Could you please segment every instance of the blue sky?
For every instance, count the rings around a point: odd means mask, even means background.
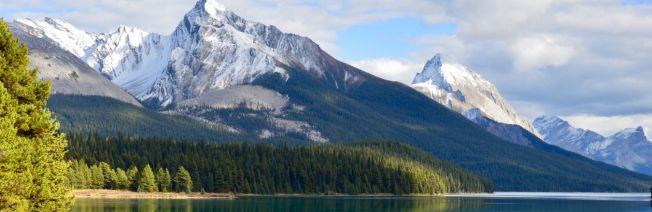
[[[337,38],[334,43],[341,48],[337,55],[343,60],[352,61],[373,58],[407,58],[413,52],[424,51],[427,47],[414,42],[415,38],[426,36],[447,35],[451,35],[455,31],[456,25],[452,23],[434,24],[426,23],[423,19],[415,17],[405,17],[355,25],[337,32]]]

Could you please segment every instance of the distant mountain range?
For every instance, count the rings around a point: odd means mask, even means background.
[[[642,127],[625,129],[608,137],[603,136],[595,132],[589,130],[573,127],[566,121],[558,117],[550,116],[545,116],[535,119],[534,124],[544,138],[546,142],[583,155],[595,160],[604,162],[635,171],[647,174],[652,176],[652,142],[649,141]]]
[[[75,68],[56,66],[46,72],[47,63],[40,64],[42,78],[52,80],[54,88],[60,85],[46,76],[50,71],[69,85],[84,84],[71,73],[91,72],[88,66],[97,72],[93,80],[103,83],[92,88],[113,92],[91,92],[85,88],[71,89],[64,95],[55,95],[49,106],[68,132],[96,133],[108,136],[126,134],[148,137],[168,136],[180,139],[203,140],[215,142],[260,141],[276,144],[300,144],[343,143],[376,140],[391,140],[410,144],[445,160],[492,180],[500,191],[646,191],[652,182],[652,177],[632,172],[592,160],[541,141],[531,126],[502,99],[494,86],[462,67],[442,65],[440,59],[433,59],[415,81],[415,89],[420,82],[424,87],[439,85],[443,90],[432,90],[433,95],[424,95],[409,86],[381,79],[335,59],[306,37],[282,32],[275,27],[245,20],[213,0],[201,0],[186,14],[172,34],[159,35],[124,26],[111,33],[91,33],[80,30],[62,20],[48,19],[37,21],[25,19],[13,21],[11,29],[26,43],[47,43],[78,58],[56,59],[61,63],[84,61]],[[464,74],[448,78],[445,70],[462,70]],[[479,83],[481,89],[464,86],[463,82]],[[459,83],[443,83],[442,79],[460,79]],[[439,100],[443,97],[446,107],[431,99]],[[127,93],[138,101],[122,96]],[[198,124],[200,130],[192,129],[193,124]]]
[[[634,171],[652,175],[652,144],[646,136],[642,127],[627,129],[608,137],[603,136],[589,130],[574,128],[567,122],[557,117],[549,116],[538,117],[531,125],[525,118],[518,115],[508,102],[502,98],[496,87],[476,73],[461,65],[443,63],[439,53],[427,62],[422,71],[415,76],[412,87],[451,109],[462,114],[482,128],[495,135],[511,142],[535,148],[544,148],[543,142],[557,146],[595,160],[600,161]],[[541,136],[542,140],[536,136]]]

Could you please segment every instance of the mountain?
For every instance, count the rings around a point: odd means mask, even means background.
[[[505,140],[518,144],[534,148],[541,148],[545,149],[548,148],[548,145],[542,145],[545,143],[535,135],[518,125],[501,123],[493,120],[484,116],[481,111],[477,108],[472,108],[472,109],[465,111],[461,114],[465,116],[465,117],[490,133],[499,137]]]
[[[560,118],[552,116],[545,116],[535,119],[533,124],[540,132],[546,142],[583,155],[593,159],[615,165],[620,167],[650,175],[652,175],[652,142],[649,141],[642,127],[625,129],[609,137],[605,137],[595,132],[588,130],[575,128],[565,121]]]
[[[537,133],[528,121],[524,118],[518,115],[512,107],[503,99],[495,86],[487,80],[483,79],[480,75],[469,70],[464,66],[456,64],[448,64],[442,63],[440,54],[436,54],[433,58],[428,61],[421,72],[416,75],[411,86],[416,90],[451,109],[460,113],[479,126],[489,132],[505,140],[530,147],[540,147],[547,148],[539,138]]]
[[[29,56],[31,66],[39,69],[38,75],[40,79],[51,81],[51,93],[56,94],[66,94],[110,97],[139,107],[142,107],[138,100],[97,72],[78,57],[43,38],[43,31],[35,31],[31,28],[18,22],[10,23],[10,28],[16,37],[30,49]]]
[[[256,139],[274,144],[283,144],[289,141],[302,144],[329,143],[349,143],[373,140],[396,141],[409,144],[489,179],[502,191],[638,191],[647,190],[652,177],[636,173],[587,159],[581,156],[541,142],[547,148],[530,148],[509,142],[489,133],[460,114],[453,111],[406,85],[381,79],[334,59],[308,38],[281,32],[275,27],[247,21],[212,0],[202,0],[188,12],[172,34],[165,36],[148,33],[129,33],[138,31],[125,27],[122,36],[109,36],[120,34],[121,29],[109,34],[77,32],[69,25],[59,21],[51,27],[32,24],[36,28],[50,32],[45,38],[71,52],[77,51],[81,59],[144,103],[149,111],[183,116],[237,132],[237,138],[216,138],[210,141],[219,142],[239,141]],[[107,125],[101,115],[80,114],[77,125],[101,128]],[[75,104],[75,102],[49,105],[56,112]],[[92,108],[82,110],[83,104],[73,109],[65,110],[71,116],[78,111],[89,112]],[[144,131],[136,136],[157,137],[156,133]],[[91,97],[78,96],[67,100],[80,102]],[[83,39],[66,41],[69,36],[77,35]],[[107,114],[114,115],[120,113],[106,108]],[[93,43],[84,40],[91,36]]]
[[[307,38],[282,32],[275,27],[247,21],[213,0],[200,0],[191,11],[187,13],[171,35],[165,36],[145,32],[139,29],[122,26],[115,31],[107,34],[84,32],[61,20],[46,19],[42,21],[23,19],[15,21],[43,32],[43,36],[81,58],[98,71],[108,76],[115,83],[149,106],[165,107],[187,99],[200,98],[203,94],[233,86],[250,83],[263,74],[276,72],[286,74],[283,66],[299,67],[321,78],[330,80],[337,88],[346,89],[364,81],[363,74],[349,66],[345,66],[321,50],[318,45]]]
[[[411,86],[427,96],[455,111],[462,113],[469,110],[478,109],[483,116],[498,122],[507,124],[518,125],[536,135],[537,133],[527,119],[520,116],[516,112],[500,94],[497,88],[491,83],[478,74],[469,70],[464,66],[457,64],[442,63],[440,54],[436,54],[433,58],[428,61],[421,72],[416,75]]]

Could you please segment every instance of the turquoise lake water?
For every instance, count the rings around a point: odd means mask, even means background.
[[[144,199],[140,200],[114,199],[78,199],[73,206],[73,211],[393,211],[475,211],[479,212],[492,211],[570,211],[574,212],[583,211],[593,212],[606,211],[652,211],[649,194],[642,193],[636,194],[557,193],[497,193],[489,195],[471,195],[440,197],[304,197],[242,197],[232,200],[152,200]]]

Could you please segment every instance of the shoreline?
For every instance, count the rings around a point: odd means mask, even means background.
[[[286,194],[282,193],[278,194],[262,194],[242,193],[238,194],[228,193],[208,193],[202,194],[198,192],[193,192],[188,194],[184,193],[164,192],[137,192],[125,190],[93,189],[77,189],[79,190],[74,190],[70,193],[76,198],[83,199],[233,199],[241,197],[443,197],[459,195],[486,195],[491,193],[461,193],[439,194],[411,194],[399,195],[388,193],[364,194],[325,193],[321,194],[310,194],[292,193]]]
[[[235,195],[227,193],[208,193],[202,194],[198,192],[187,193],[161,192],[137,192],[125,190],[92,189],[80,189],[78,190],[74,190],[70,193],[76,198],[81,199],[234,199],[237,197]]]
[[[237,198],[256,197],[298,197],[313,198],[336,197],[364,197],[372,198],[376,197],[380,198],[405,197],[457,197],[480,198],[533,198],[554,199],[577,198],[581,199],[586,198],[591,199],[601,197],[619,198],[632,196],[649,197],[649,193],[621,193],[617,192],[613,193],[607,192],[603,193],[583,192],[506,192],[484,193],[462,193],[432,194],[417,194],[397,195],[389,193],[365,194],[344,194],[338,193],[316,194],[244,194],[222,193],[208,193],[202,194],[198,192],[189,193],[157,192],[138,192],[123,190],[89,189],[82,189],[71,192],[72,196],[78,199],[215,199],[232,200]]]

